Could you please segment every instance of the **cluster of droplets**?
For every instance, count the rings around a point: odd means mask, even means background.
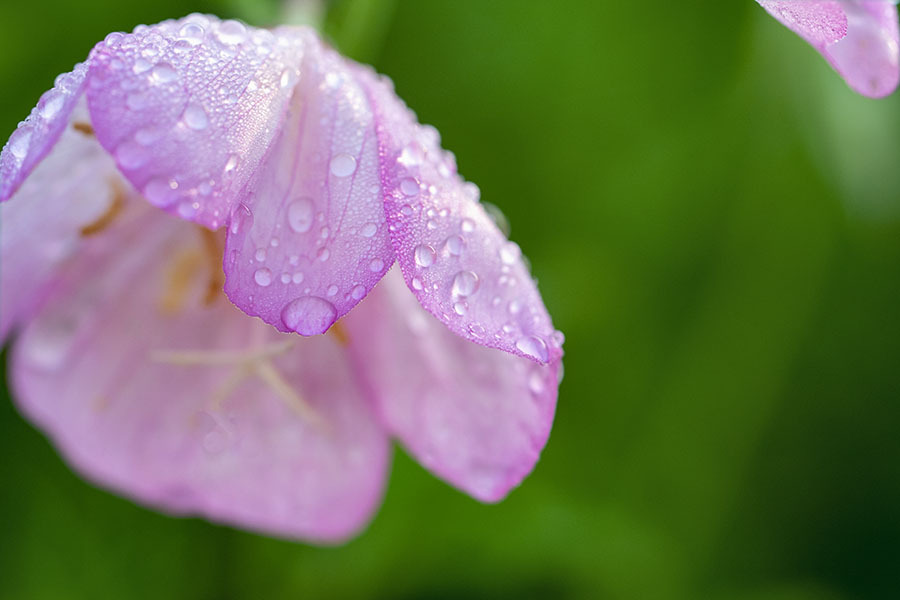
[[[167,21],[153,27],[138,26],[132,34],[111,33],[92,56],[118,82],[121,107],[132,113],[124,118],[142,124],[122,139],[116,140],[112,151],[119,165],[152,203],[177,212],[180,216],[215,228],[225,221],[229,192],[236,191],[250,171],[241,165],[261,157],[265,140],[257,140],[248,162],[226,148],[238,148],[247,144],[240,139],[271,138],[275,132],[264,122],[281,109],[275,105],[270,113],[265,103],[286,103],[298,74],[298,41],[278,38],[266,30],[250,28],[237,21],[223,21],[196,14],[179,21]],[[98,94],[110,95],[109,85],[101,77],[90,80]],[[188,164],[169,164],[172,155],[189,152]]]
[[[477,186],[454,177],[456,167],[453,155],[440,149],[438,133],[431,127],[419,126],[397,157],[398,176],[392,193],[394,221],[392,232],[403,226],[415,230],[425,224],[413,235],[417,242],[410,249],[413,269],[409,281],[412,289],[442,322],[490,346],[509,348],[543,363],[549,360],[552,350],[562,347],[561,333],[545,337],[534,332],[546,329],[549,324],[538,298],[528,297],[533,291],[522,284],[522,279],[530,276],[519,246],[513,242],[504,240],[490,227],[490,220],[505,236],[509,230],[508,220],[494,205],[481,205]],[[493,263],[488,272],[482,272],[475,266]],[[506,313],[508,320],[497,322],[497,315]],[[487,219],[471,206],[484,208]]]
[[[8,199],[30,170],[50,148],[55,140],[68,125],[68,117],[79,97],[87,74],[87,64],[77,64],[72,72],[59,75],[55,80],[53,88],[44,93],[37,105],[26,119],[18,124],[17,128],[10,137],[0,153],[0,200]]]

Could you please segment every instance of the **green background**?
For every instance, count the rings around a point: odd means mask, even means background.
[[[171,519],[94,488],[71,473],[42,435],[24,422],[6,396],[0,402],[0,597],[7,598],[604,598],[819,599],[896,598],[900,591],[900,96],[877,102],[854,95],[817,54],[749,0],[663,2],[425,1],[346,0],[331,6],[325,28],[341,49],[387,73],[422,121],[436,125],[463,172],[512,222],[512,234],[529,256],[556,325],[566,333],[566,371],[553,435],[534,474],[502,504],[486,507],[449,488],[398,451],[385,504],[366,533],[340,548],[319,548],[256,536],[194,519]],[[0,138],[10,132],[59,73],[67,70],[107,33],[201,9],[267,26],[277,21],[278,6],[242,1],[200,3],[44,0],[14,4],[0,3]]]

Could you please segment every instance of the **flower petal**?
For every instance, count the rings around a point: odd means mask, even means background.
[[[229,230],[226,251],[226,291],[235,305],[284,331],[295,331],[304,335],[320,334],[355,306],[375,285],[395,260],[388,235],[381,195],[378,148],[374,120],[367,98],[348,68],[347,61],[308,34],[300,77],[280,136],[247,191],[245,203],[235,211]]]
[[[399,438],[423,465],[450,483],[482,501],[499,501],[531,472],[549,436],[556,404],[561,362],[558,356],[544,367],[524,358],[474,344],[451,333],[420,306],[402,283],[402,275],[395,269],[345,321],[356,367],[375,395],[384,426]]]
[[[517,245],[508,241],[480,204],[478,188],[457,175],[454,157],[440,148],[438,134],[432,127],[418,125],[414,115],[395,94],[389,79],[376,77],[367,67],[357,67],[357,76],[366,89],[376,113],[382,183],[391,240],[407,284],[422,305],[452,331],[478,344],[524,356],[543,364],[553,362],[562,354],[553,325]]]
[[[44,93],[37,105],[11,136],[0,154],[0,202],[8,200],[15,192],[28,175],[50,151],[68,125],[70,115],[82,94],[87,70],[87,65],[79,63],[72,72],[60,75],[55,82],[54,88]]]
[[[768,12],[815,47],[842,76],[853,89],[862,94],[873,97],[882,97],[894,92],[900,79],[900,38],[897,8],[892,3],[881,0],[811,1],[799,2],[795,0],[757,0]]]
[[[343,539],[365,525],[380,502],[390,449],[348,366],[344,350],[331,336],[310,340],[280,334],[237,310],[220,295],[207,305],[206,268],[198,229],[153,211],[148,217],[124,223],[112,233],[128,252],[82,253],[66,272],[66,278],[15,344],[12,367],[15,396],[24,411],[48,433],[71,463],[87,477],[143,503],[179,514],[199,514],[211,519],[279,535],[322,541]]]
[[[114,210],[118,195],[124,193],[130,186],[122,180],[110,158],[91,135],[69,127],[60,132],[59,140],[46,157],[15,192],[11,200],[0,205],[0,306],[0,345],[17,324],[31,315],[39,298],[60,267],[84,242],[105,243],[102,239],[88,237],[85,227],[98,221],[107,211]],[[83,101],[66,121],[89,131],[89,121]],[[61,107],[58,114],[66,112]]]
[[[87,94],[94,125],[101,144],[114,155],[121,171],[149,201],[177,215],[215,229],[226,221],[243,188],[259,164],[280,127],[303,50],[293,28],[273,32],[247,27],[236,21],[220,21],[212,16],[192,15],[184,19],[137,27],[132,34],[111,34],[93,49],[90,59],[90,81]]]

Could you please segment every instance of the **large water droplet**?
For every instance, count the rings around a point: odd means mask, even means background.
[[[414,258],[416,263],[419,267],[426,268],[430,267],[434,263],[436,254],[434,249],[430,246],[424,245],[418,245],[414,251]]]
[[[28,152],[32,135],[31,129],[22,127],[18,129],[13,133],[8,142],[8,148],[14,157],[21,159],[25,158]]]
[[[516,343],[516,348],[525,355],[536,359],[542,362],[546,362],[549,358],[547,346],[543,339],[537,336],[528,336],[519,339]]]
[[[324,333],[336,321],[337,311],[333,304],[316,296],[305,296],[292,301],[283,308],[281,315],[283,324],[289,329],[305,336]]]
[[[368,223],[362,227],[359,232],[362,237],[370,238],[376,234],[377,230],[377,226],[373,223]]]
[[[135,62],[132,67],[132,71],[136,74],[141,74],[146,72],[152,68],[153,64],[143,58],[138,58]]]
[[[148,154],[145,147],[132,140],[126,140],[116,148],[115,153],[116,158],[120,166],[124,169],[128,170],[137,168],[144,164],[148,158]]]
[[[365,288],[361,285],[357,285],[352,289],[351,293],[351,297],[355,300],[360,300],[365,294]]]
[[[225,44],[234,45],[242,43],[246,38],[247,34],[246,27],[240,22],[233,20],[229,20],[222,23],[216,32],[218,39]]]
[[[255,271],[254,276],[254,280],[259,286],[266,287],[270,285],[272,281],[272,273],[270,269],[264,267]]]
[[[322,262],[327,261],[330,255],[328,248],[322,247],[317,252],[317,258]]]
[[[352,156],[345,153],[334,156],[331,160],[330,165],[330,170],[333,175],[337,177],[347,177],[355,172],[357,165],[356,159]]]
[[[376,258],[369,262],[369,270],[376,273],[381,272],[384,268],[384,264],[383,260],[379,258]]]
[[[65,97],[57,91],[51,90],[43,96],[39,105],[40,115],[45,119],[51,119],[58,113],[65,103]]]
[[[445,241],[445,247],[448,253],[453,256],[457,256],[461,255],[466,241],[460,236],[454,235],[449,237]]]
[[[452,287],[452,292],[454,296],[465,297],[472,295],[477,291],[480,282],[477,274],[471,271],[460,271],[454,276]]]
[[[194,130],[203,130],[208,126],[209,122],[207,114],[203,108],[196,104],[189,104],[186,108],[182,116],[182,119],[186,126]]]
[[[473,220],[468,218],[465,218],[461,221],[460,228],[463,233],[471,233],[475,228],[475,224]]]
[[[301,198],[289,204],[287,211],[287,218],[290,228],[297,233],[305,233],[311,229],[314,219],[314,206],[312,200],[308,198]]]
[[[515,242],[507,242],[499,249],[499,255],[502,262],[507,265],[512,265],[518,260],[521,255],[521,249]]]
[[[186,23],[179,31],[179,35],[181,39],[185,40],[191,44],[194,45],[198,44],[202,42],[205,34],[204,28],[200,25],[196,23]]]
[[[419,185],[418,181],[414,178],[405,178],[400,181],[400,189],[402,194],[408,197],[413,197],[418,195],[419,191]]]
[[[253,220],[253,216],[251,210],[247,205],[241,203],[236,206],[231,215],[230,229],[231,233],[236,235],[248,230],[252,226]]]
[[[158,63],[153,68],[151,72],[151,80],[155,83],[167,83],[173,81],[178,77],[178,73],[170,64],[164,63]]]

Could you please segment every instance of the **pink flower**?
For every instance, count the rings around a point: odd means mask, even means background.
[[[457,175],[453,155],[441,149],[435,129],[419,125],[384,77],[335,53],[307,29],[262,30],[204,15],[108,35],[73,72],[61,75],[0,153],[0,241],[0,341],[17,331],[10,367],[14,393],[23,411],[51,437],[75,468],[94,481],[163,511],[194,514],[278,535],[321,541],[343,540],[366,524],[379,504],[390,460],[389,436],[396,436],[426,468],[479,500],[499,501],[531,471],[549,435],[556,401],[563,346],[518,250],[497,228],[478,202],[478,189]]]
[[[768,12],[815,47],[856,92],[871,97],[886,97],[896,89],[900,75],[900,40],[897,8],[892,0],[757,0]]]

